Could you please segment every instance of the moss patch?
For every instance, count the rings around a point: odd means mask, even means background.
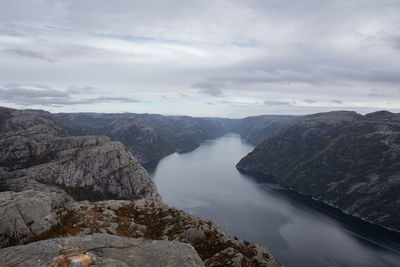
[[[35,237],[34,241],[58,237],[75,235],[84,231],[91,234],[105,232],[121,236],[135,238],[142,237],[148,239],[158,240],[162,239],[175,240],[189,243],[186,239],[185,232],[189,229],[194,228],[203,230],[204,238],[191,244],[208,267],[209,265],[218,266],[228,266],[239,253],[243,254],[242,266],[260,266],[260,262],[255,257],[257,254],[257,246],[248,242],[241,242],[229,237],[221,231],[216,229],[216,225],[208,221],[204,221],[173,208],[167,208],[152,201],[146,201],[139,204],[132,202],[121,206],[115,210],[108,209],[101,203],[91,202],[87,205],[84,204],[66,212],[60,213],[60,223],[42,235]],[[267,260],[273,259],[269,254],[265,253],[263,255],[259,254],[258,256]],[[232,248],[232,253],[221,252],[228,248]]]

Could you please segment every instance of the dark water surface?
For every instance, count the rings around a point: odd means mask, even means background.
[[[250,145],[241,141],[239,135],[228,135],[221,138],[205,142],[197,149],[192,152],[167,156],[149,171],[153,177],[164,200],[168,205],[173,206],[199,216],[204,219],[209,219],[218,223],[233,236],[267,246],[275,257],[287,267],[309,267],[354,266],[361,267],[400,266],[400,238],[390,233],[364,223],[347,218],[339,212],[319,204],[299,195],[283,190],[277,186],[267,183],[259,183],[252,177],[239,173],[234,166],[244,156],[254,148]]]

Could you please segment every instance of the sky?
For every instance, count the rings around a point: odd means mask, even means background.
[[[264,114],[305,114],[335,110],[354,110],[362,114],[383,109],[400,113],[400,0],[213,0],[163,0],[156,1],[112,0],[0,0],[0,106],[24,109],[42,109],[54,112],[120,112],[153,113],[176,115],[231,117],[235,118]]]

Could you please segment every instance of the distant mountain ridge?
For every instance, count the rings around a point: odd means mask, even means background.
[[[40,116],[51,120],[66,130],[69,135],[104,135],[109,137],[115,141],[119,141],[124,144],[133,155],[142,163],[146,163],[158,160],[166,156],[175,152],[186,152],[194,150],[204,141],[222,136],[229,132],[239,133],[243,139],[255,145],[277,132],[288,121],[296,117],[294,116],[260,116],[250,117],[243,119],[234,119],[180,116],[168,116],[153,114],[117,113],[113,114],[99,113],[51,113],[39,110],[29,110]]]
[[[280,184],[301,193],[309,195],[354,216],[362,218],[368,221],[396,231],[400,231],[400,114],[391,113],[386,111],[375,112],[363,116],[354,112],[339,111],[335,112],[322,113],[301,117],[291,121],[274,136],[264,141],[238,163],[237,167],[241,172],[262,174],[272,177]]]
[[[281,129],[291,121],[301,116],[277,115],[261,115],[259,116],[254,116],[248,117],[235,121],[234,127],[229,129],[233,132],[239,133],[242,139],[252,144],[253,145],[257,145],[261,143],[266,139],[273,136],[278,133]]]

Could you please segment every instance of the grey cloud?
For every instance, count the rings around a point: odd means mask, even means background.
[[[274,106],[288,106],[293,105],[296,103],[292,101],[271,101],[267,100],[265,101],[264,102],[265,105]]]
[[[81,87],[72,87],[68,88],[67,92],[71,94],[78,95],[86,95],[88,94],[97,92],[98,90],[97,88],[89,86],[85,86]]]
[[[17,87],[21,86],[17,83],[3,83],[2,86],[4,88],[11,88]]]
[[[400,32],[397,26],[400,22],[400,2],[396,0],[377,1],[373,0],[331,1],[309,0],[253,1],[238,1],[224,0],[212,2],[191,0],[183,1],[177,6],[172,2],[122,0],[115,4],[107,0],[89,1],[35,0],[25,0],[23,5],[14,0],[1,0],[3,13],[0,10],[1,54],[19,55],[19,60],[14,60],[14,56],[7,56],[0,63],[0,80],[16,81],[33,84],[54,84],[66,89],[72,83],[107,88],[98,91],[83,87],[74,87],[66,90],[67,96],[16,97],[11,101],[18,102],[63,103],[68,106],[77,103],[100,103],[99,101],[119,101],[129,103],[137,100],[128,98],[104,99],[104,97],[124,96],[128,89],[130,93],[141,95],[147,99],[157,99],[166,91],[186,101],[189,105],[201,94],[223,100],[236,98],[238,108],[244,103],[254,103],[253,99],[272,99],[268,104],[274,112],[306,108],[318,111],[317,105],[301,105],[314,98],[331,106],[344,103],[362,105],[369,107],[391,101],[394,107],[400,103],[393,95],[400,82]],[[178,105],[169,105],[168,110],[154,104],[143,107],[143,112],[197,112]],[[296,99],[299,105],[285,106],[280,99]],[[250,104],[259,108],[257,112],[267,112],[268,106]],[[51,88],[38,85],[34,88],[52,93]],[[131,109],[128,105],[116,105],[120,110]],[[369,90],[376,87],[383,88],[384,92],[374,92]],[[239,108],[235,112],[244,115],[245,109]],[[103,99],[95,99],[93,95],[97,96],[104,92]],[[26,88],[15,84],[1,90],[16,87]],[[42,64],[57,59],[57,64]],[[365,21],[373,21],[373,27],[366,25]],[[2,94],[3,101],[10,98]]]
[[[51,87],[46,85],[37,84],[35,85],[34,86],[34,87],[44,89],[50,89],[48,90],[53,89]]]
[[[140,100],[124,97],[97,97],[99,98],[91,99],[89,100],[94,102],[91,103],[106,102],[117,102],[134,103],[138,103],[142,102]]]
[[[371,0],[335,1],[304,0],[300,3],[292,0],[272,1],[221,1],[211,4],[207,1],[199,1],[193,0],[181,1],[177,7],[171,0],[161,4],[157,1],[149,0],[145,2],[141,1],[118,1],[118,5],[106,0],[97,0],[95,6],[91,1],[33,0],[25,0],[23,9],[16,0],[2,0],[2,8],[7,11],[0,15],[0,19],[27,23],[38,22],[46,25],[57,24],[79,29],[91,30],[96,32],[100,31],[104,33],[121,33],[125,35],[141,33],[149,37],[158,37],[162,35],[170,39],[177,38],[188,39],[189,37],[202,40],[206,39],[228,37],[233,41],[246,43],[262,36],[271,40],[273,36],[259,30],[269,23],[279,22],[274,27],[282,26],[279,30],[284,30],[288,23],[296,24],[307,29],[315,38],[319,38],[318,33],[327,35],[333,26],[340,26],[353,18],[366,22],[372,11],[379,14],[389,14],[385,11],[398,7],[396,0],[388,1],[384,4]],[[243,20],[236,20],[240,16]],[[290,33],[295,35],[295,30]],[[239,36],[246,40],[240,40]]]
[[[211,96],[215,97],[219,97],[223,96],[222,90],[220,89],[203,89],[199,91],[202,94]]]
[[[388,97],[388,95],[384,90],[376,89],[372,89],[367,95],[368,97],[379,98],[383,98]]]
[[[283,70],[269,71],[239,72],[235,73],[223,73],[207,77],[210,81],[222,83],[227,82],[242,84],[263,83],[285,83],[289,84],[294,83],[299,83],[310,84],[316,86],[328,85],[343,86],[348,86],[349,81],[350,82],[381,83],[394,84],[400,83],[400,71],[395,69],[378,69],[360,70],[347,68],[329,67],[321,67],[313,71],[302,71],[287,69]]]
[[[394,37],[389,40],[389,44],[395,49],[400,50],[400,36],[395,36],[397,37]]]
[[[375,89],[377,88],[370,90],[368,94],[365,95],[371,98],[378,98],[382,99],[386,98],[389,100],[399,98],[400,89],[389,89],[391,90],[385,89]]]
[[[194,88],[200,88],[199,93],[215,97],[219,97],[223,96],[223,93],[221,88],[224,88],[225,86],[221,84],[205,82],[201,83],[197,83],[192,85],[191,87]]]
[[[8,87],[10,88],[6,88],[0,89],[0,95],[3,101],[4,100],[18,100],[18,98],[25,99],[48,99],[50,98],[55,99],[59,99],[68,98],[69,94],[65,92],[57,91],[59,90],[49,89],[37,90],[33,89],[18,87]]]
[[[163,95],[162,94],[161,98],[170,103],[177,103],[180,101],[177,101],[170,97]]]
[[[210,78],[211,81],[225,82],[229,81],[235,83],[241,83],[245,84],[252,83],[290,83],[295,82],[306,83],[310,83],[314,84],[320,82],[308,74],[295,71],[291,70],[278,70],[273,72],[263,71],[250,72],[234,73],[230,73],[212,76]]]
[[[19,90],[19,89],[23,89],[27,87],[31,88],[36,88],[45,89],[51,91],[57,91],[55,90],[49,86],[41,84],[29,84],[11,83],[3,83],[4,84],[0,85],[0,88],[6,88],[8,89],[13,88]]]
[[[12,28],[8,28],[2,27],[0,25],[0,34],[8,36],[18,37],[22,37],[25,36],[25,35],[21,33],[21,32],[17,30]],[[9,27],[11,27],[11,25],[6,25]]]
[[[383,93],[370,93],[366,96],[374,98],[384,98],[389,96]]]
[[[304,99],[303,101],[309,104],[314,104],[318,102],[317,100],[311,99]]]
[[[33,51],[24,49],[5,49],[4,52],[22,57],[36,59],[45,61],[53,63],[55,63],[55,60],[51,58],[40,52]]]
[[[35,105],[47,105],[59,107],[67,105],[86,104],[91,104],[111,102],[137,103],[141,101],[135,99],[124,97],[107,97],[103,96],[95,98],[90,98],[78,99],[74,98],[70,92],[65,92],[53,89],[36,89],[20,87],[13,87],[1,88],[0,86],[0,97],[1,101],[18,105],[24,105],[28,106]]]
[[[180,93],[178,94],[183,98],[189,98],[190,96],[186,94]],[[400,89],[399,88],[399,90],[400,90]]]
[[[396,69],[391,68],[379,69],[374,69],[362,70],[342,68],[336,68],[330,67],[328,68],[324,68],[325,73],[336,79],[341,79],[358,81],[376,83],[389,83],[396,84],[400,83],[400,71]]]

